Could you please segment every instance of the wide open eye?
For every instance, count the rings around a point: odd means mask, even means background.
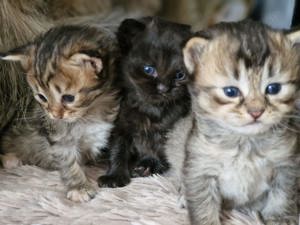
[[[76,98],[72,95],[69,95],[67,94],[62,96],[62,101],[66,103],[72,103],[75,99]]]
[[[47,98],[42,94],[38,93],[40,94],[37,94],[38,98],[43,102],[46,103],[47,102]]]
[[[150,76],[157,77],[157,72],[155,68],[156,67],[145,65],[143,68],[144,73]]]
[[[271,83],[273,84],[269,84],[266,88],[265,93],[271,95],[275,95],[279,93],[281,89],[281,84],[277,83]]]
[[[238,97],[240,94],[240,90],[236,87],[230,86],[228,87],[224,87],[223,90],[225,95],[231,98]]]
[[[175,80],[177,81],[181,81],[185,79],[186,75],[183,71],[178,71],[177,73],[176,71]]]

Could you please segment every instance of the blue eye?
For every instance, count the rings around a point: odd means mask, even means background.
[[[240,94],[240,90],[236,87],[228,86],[230,87],[224,87],[223,90],[226,96],[231,97],[231,98],[238,97]]]
[[[148,75],[156,77],[157,75],[156,69],[154,67],[150,66],[144,66],[143,69],[144,73]]]
[[[63,95],[62,97],[62,101],[68,103],[72,103],[74,100],[76,98],[72,95]]]
[[[281,89],[281,84],[277,83],[271,83],[273,84],[269,84],[267,87],[265,92],[267,93],[265,94],[274,95],[275,95],[279,93]]]
[[[184,80],[186,76],[186,74],[182,71],[178,71],[175,76],[175,80],[180,81]]]

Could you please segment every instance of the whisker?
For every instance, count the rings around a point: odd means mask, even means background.
[[[300,131],[298,130],[292,129],[294,128],[288,127],[290,126],[281,122],[277,124],[279,125],[277,126],[280,126],[287,129],[287,130],[291,131],[295,133],[300,133]]]
[[[292,119],[300,119],[300,115],[287,115],[283,116],[283,118]]]

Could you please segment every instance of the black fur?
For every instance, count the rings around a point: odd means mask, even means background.
[[[121,77],[120,82],[123,89],[123,99],[121,103],[120,111],[113,134],[113,138],[111,152],[111,165],[106,175],[99,178],[98,182],[99,186],[107,186],[112,187],[123,186],[129,183],[131,176],[146,176],[156,173],[163,173],[170,167],[165,151],[164,146],[167,139],[168,130],[171,130],[175,122],[186,115],[190,109],[190,97],[188,93],[186,85],[189,80],[188,74],[183,62],[182,49],[182,45],[186,39],[190,38],[191,32],[189,26],[168,22],[160,19],[147,17],[139,20],[127,19],[120,25],[117,36],[122,50],[121,73]],[[144,65],[150,65],[155,67],[157,71],[157,77],[152,77],[144,73],[143,68]],[[175,81],[176,74],[179,70],[186,74],[185,80]],[[157,85],[164,85],[165,91],[159,91]]]

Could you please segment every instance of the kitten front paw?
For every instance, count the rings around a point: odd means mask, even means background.
[[[138,162],[137,166],[133,169],[132,173],[132,177],[145,177],[150,176],[154,174],[161,174],[167,170],[167,168],[162,164],[160,160],[153,157],[145,157]]]
[[[6,154],[1,156],[1,161],[3,168],[7,169],[11,169],[16,168],[20,166],[22,166],[22,161],[13,153],[8,153]]]
[[[98,179],[98,183],[99,187],[111,187],[109,188],[123,187],[130,183],[130,177],[127,175],[103,175],[105,176],[100,176]]]
[[[86,184],[85,186],[78,188],[74,188],[68,191],[67,196],[68,199],[75,202],[85,202],[89,201],[95,197],[97,193],[97,191],[95,187],[91,184]]]

